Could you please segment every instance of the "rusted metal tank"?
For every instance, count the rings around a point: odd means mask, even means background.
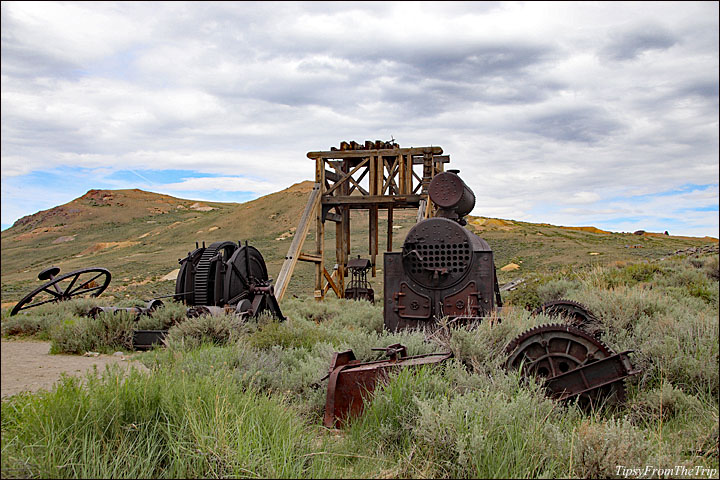
[[[428,187],[428,193],[432,201],[439,209],[434,216],[449,218],[458,221],[464,225],[463,217],[471,212],[475,205],[475,195],[459,176],[459,170],[450,170],[435,176]]]

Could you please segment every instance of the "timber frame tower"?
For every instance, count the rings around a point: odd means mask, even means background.
[[[427,191],[429,183],[437,173],[444,171],[444,164],[451,161],[439,146],[401,148],[395,142],[367,141],[363,144],[352,142],[341,142],[339,149],[334,147],[327,151],[308,152],[306,157],[316,161],[315,182],[275,284],[275,294],[279,301],[284,295],[297,261],[307,261],[315,264],[315,298],[320,301],[331,288],[338,297],[343,298],[348,259],[350,252],[350,211],[359,209],[369,211],[368,247],[372,268],[372,276],[376,277],[376,263],[379,231],[378,222],[379,210],[387,210],[387,251],[392,251],[393,209],[416,209],[418,213],[417,220],[427,218],[432,210]],[[325,230],[327,221],[335,223],[335,247],[337,268],[329,272],[325,264]],[[312,253],[303,253],[302,248],[313,220],[316,228],[315,247]],[[361,185],[367,176],[367,188]]]

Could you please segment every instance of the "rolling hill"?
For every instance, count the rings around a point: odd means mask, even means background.
[[[112,271],[113,279],[103,297],[147,299],[172,293],[174,289],[173,271],[179,267],[178,261],[199,242],[211,243],[219,240],[247,241],[261,251],[268,266],[270,276],[274,278],[279,271],[312,186],[312,182],[306,181],[246,203],[203,202],[138,190],[92,190],[71,202],[21,218],[10,228],[2,232],[2,307],[11,305],[40,284],[36,273],[53,264],[61,268],[61,273],[84,267],[103,267]],[[593,227],[566,227],[471,216],[467,227],[488,241],[495,253],[495,260],[498,271],[501,283],[533,272],[566,271],[615,262],[649,260],[663,257],[682,249],[717,243],[715,238],[678,237],[651,233],[640,235],[606,232]],[[354,211],[352,215],[352,255],[367,255],[368,212]],[[313,266],[299,262],[289,286],[287,295],[312,295]],[[415,210],[396,210],[394,215],[393,244],[397,250],[415,221]],[[334,229],[328,229],[326,261],[334,262]],[[377,298],[381,297],[382,273],[380,259],[377,278],[371,278]],[[306,241],[307,248],[314,244],[312,229]],[[384,235],[380,235],[380,252],[385,248]],[[385,221],[381,212],[381,232]]]

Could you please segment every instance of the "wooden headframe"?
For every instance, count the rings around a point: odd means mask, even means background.
[[[350,249],[350,209],[369,210],[369,232],[368,247],[372,268],[372,276],[376,277],[376,260],[378,253],[378,219],[380,210],[387,210],[387,251],[392,251],[393,209],[418,209],[418,220],[428,217],[431,208],[427,193],[428,186],[435,174],[444,171],[444,164],[450,161],[439,146],[402,148],[395,144],[376,142],[365,142],[365,148],[355,142],[342,142],[340,150],[308,152],[306,156],[316,162],[314,186],[275,284],[275,294],[278,299],[282,299],[298,260],[313,262],[315,266],[315,298],[320,301],[330,289],[341,299],[344,295],[344,286]],[[336,267],[329,273],[324,262],[324,247],[325,225],[327,221],[335,222],[336,244]],[[314,253],[302,253],[303,244],[313,218],[316,226],[316,244]],[[367,189],[360,184],[367,177]]]

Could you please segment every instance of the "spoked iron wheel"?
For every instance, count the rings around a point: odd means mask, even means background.
[[[505,365],[507,369],[520,369],[523,376],[533,376],[544,382],[550,396],[560,400],[577,397],[582,405],[597,405],[604,401],[623,401],[625,397],[624,378],[637,373],[628,362],[627,352],[617,355],[605,344],[586,332],[570,325],[554,324],[536,327],[525,332],[514,339],[507,345],[506,352],[509,356]],[[593,369],[587,367],[592,364],[596,364]]]
[[[111,279],[111,273],[105,268],[90,268],[80,269],[63,275],[57,276],[60,271],[60,267],[50,267],[40,272],[38,276],[39,280],[51,280],[37,288],[20,300],[11,311],[10,315],[14,315],[23,310],[49,303],[63,301],[88,294],[92,297],[97,297],[106,289]]]

